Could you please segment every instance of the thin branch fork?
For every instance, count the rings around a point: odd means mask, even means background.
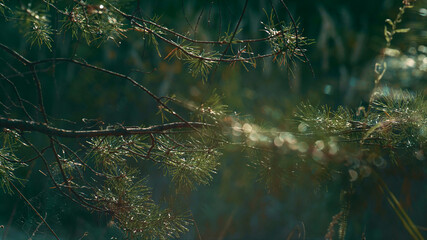
[[[228,58],[224,58],[225,52],[219,58],[211,57],[205,57],[201,55],[195,54],[186,50],[183,46],[171,40],[152,30],[140,23],[134,20],[142,21],[143,23],[147,23],[152,24],[146,20],[127,14],[110,4],[114,9],[116,11],[131,22],[131,24],[155,36],[159,39],[168,44],[180,50],[184,54],[192,58],[201,60],[205,61],[216,62],[224,62],[228,63],[241,62],[250,62],[254,60],[262,59],[274,56],[283,52],[283,50],[278,51],[274,51],[270,53],[260,55],[260,54],[256,55],[256,56],[244,58],[244,57],[235,58],[235,56]],[[236,29],[230,41],[222,42],[218,42],[218,44],[227,44],[227,51],[233,42],[234,35],[236,34]],[[265,38],[268,40],[276,37],[283,36],[283,31],[280,31],[279,33],[272,36]],[[257,42],[265,39],[255,39],[253,42]],[[182,38],[183,36],[178,36],[175,32],[174,35]],[[240,41],[236,41],[236,43],[243,43]],[[182,39],[189,40],[191,39],[186,38]],[[189,42],[197,42],[193,40]],[[240,20],[238,26],[239,26],[241,19]],[[203,42],[206,43],[211,43],[209,42]],[[162,29],[166,31],[163,27]],[[251,42],[250,40],[246,42]]]
[[[155,125],[148,127],[144,128],[136,127],[130,127],[120,126],[116,128],[109,129],[91,130],[72,130],[56,128],[43,123],[31,121],[26,121],[18,119],[11,119],[0,117],[0,128],[4,128],[23,131],[38,132],[50,136],[62,137],[67,138],[87,138],[103,136],[124,136],[137,135],[161,133],[168,130],[188,128],[194,128],[213,127],[214,125],[206,123],[198,122],[178,122],[170,123],[159,125]]]
[[[38,91],[37,91],[39,98],[40,111],[43,115],[46,125],[48,122],[47,115],[44,109],[41,89],[40,84],[36,72],[35,66],[47,62],[52,62],[62,61],[69,62],[88,68],[93,69],[97,71],[103,72],[113,76],[119,77],[127,80],[131,82],[135,86],[141,89],[154,99],[157,103],[169,111],[172,115],[176,117],[183,122],[187,124],[187,127],[191,128],[197,131],[196,127],[191,125],[190,123],[160,100],[160,97],[157,96],[145,87],[137,82],[137,81],[128,76],[86,63],[71,59],[63,58],[59,58],[47,59],[33,62],[28,60],[15,51],[4,44],[0,43],[0,48],[7,52],[27,66],[29,66],[32,73],[37,86],[38,86]],[[140,132],[135,134],[141,134]],[[131,133],[126,135],[132,135]]]
[[[179,33],[161,25],[155,22],[148,20],[132,15],[127,14],[116,7],[114,5],[110,4],[111,7],[117,12],[124,17],[128,18],[127,19],[140,21],[140,22],[151,25],[163,30],[179,38],[181,38],[187,41],[198,44],[206,44],[223,45],[227,45],[234,41],[230,40],[230,41],[221,40],[223,41],[216,41],[202,40],[194,39]],[[246,43],[251,43],[268,41],[268,40],[281,36],[285,31],[279,31],[275,34],[264,38],[249,39],[241,40],[236,40],[233,42],[237,44]],[[144,28],[145,31],[148,28]]]

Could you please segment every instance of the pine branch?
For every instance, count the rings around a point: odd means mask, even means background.
[[[0,128],[6,128],[15,130],[37,132],[50,136],[53,136],[69,138],[87,138],[103,136],[120,136],[141,135],[146,134],[161,133],[170,130],[188,128],[193,128],[212,127],[215,125],[199,122],[178,122],[170,123],[159,125],[154,125],[146,128],[121,126],[113,129],[89,130],[86,131],[62,129],[49,126],[43,123],[31,121],[27,121],[16,119],[9,119],[0,117]]]

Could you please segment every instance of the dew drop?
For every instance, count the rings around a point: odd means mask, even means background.
[[[284,141],[284,140],[279,137],[275,137],[274,140],[274,145],[277,147],[281,147],[283,145]]]
[[[309,126],[305,123],[301,123],[298,125],[298,129],[300,132],[304,132],[307,131],[308,127]]]
[[[317,140],[315,143],[315,147],[319,150],[323,150],[325,146],[324,142],[321,140]]]
[[[249,123],[245,123],[242,128],[245,133],[249,133],[252,132],[253,128],[252,127]]]
[[[350,181],[353,182],[357,180],[358,176],[358,174],[355,170],[351,169],[349,170],[348,170],[350,178]]]

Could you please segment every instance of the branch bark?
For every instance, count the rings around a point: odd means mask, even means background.
[[[178,122],[170,123],[159,125],[155,125],[145,128],[120,126],[116,128],[109,129],[91,130],[73,130],[56,128],[39,122],[19,120],[20,119],[11,119],[0,117],[0,128],[4,128],[23,131],[38,132],[50,136],[62,137],[67,138],[87,138],[103,136],[122,136],[139,135],[148,134],[161,133],[168,130],[188,128],[192,128],[213,127],[214,125],[206,123],[198,122]]]

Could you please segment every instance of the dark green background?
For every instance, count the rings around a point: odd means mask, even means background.
[[[128,74],[159,95],[176,95],[181,98],[199,104],[215,91],[230,110],[263,126],[284,129],[290,128],[295,105],[303,101],[334,106],[345,105],[353,109],[366,104],[373,86],[375,62],[385,44],[383,35],[385,18],[395,18],[402,1],[380,0],[336,1],[288,0],[287,4],[294,17],[298,19],[304,36],[317,41],[308,48],[307,54],[315,74],[314,78],[307,63],[280,67],[270,60],[260,61],[255,69],[249,67],[249,72],[240,65],[220,65],[207,81],[192,77],[184,63],[173,60],[162,60],[172,48],[160,43],[161,58],[138,34],[131,34],[119,44],[108,41],[100,45],[87,46],[83,40],[72,39],[69,34],[54,36],[53,52],[37,46],[29,47],[17,22],[12,19],[0,21],[0,42],[11,47],[31,60],[53,57],[76,57],[117,72]],[[248,159],[242,152],[231,147],[226,149],[221,161],[221,166],[212,183],[175,201],[178,208],[190,208],[198,229],[193,226],[183,239],[198,239],[198,231],[203,239],[286,239],[293,230],[304,228],[305,239],[323,239],[333,215],[339,212],[339,193],[341,181],[331,182],[319,187],[308,180],[268,192],[263,183],[258,181],[254,169],[247,167]],[[58,64],[55,69],[40,73],[47,110],[51,116],[79,122],[81,118],[100,118],[109,124],[146,125],[155,124],[161,121],[155,102],[147,95],[125,82],[96,72],[65,64]],[[52,189],[46,177],[36,170],[43,166],[37,161],[31,173],[24,169],[20,171],[21,176],[30,176],[21,189],[40,212],[47,213],[47,220],[62,239],[79,239],[87,232],[85,239],[97,239],[124,238],[116,228],[107,226],[110,218],[101,214],[89,212],[66,199]],[[159,23],[183,33],[190,31],[196,39],[215,39],[237,23],[244,1],[195,1],[160,0],[142,2],[143,17],[161,16]],[[427,46],[427,17],[420,15],[419,8],[427,8],[427,1],[417,1],[416,6],[405,15],[402,26],[412,28],[411,32],[397,37],[391,46],[404,52],[397,58],[387,58],[390,68],[382,81],[390,88],[401,88],[426,94],[427,67],[419,68],[423,59],[427,63],[427,52],[421,51],[420,45]],[[409,235],[377,189],[368,182],[358,187],[349,221],[347,239],[361,239],[364,232],[368,239],[408,239]],[[0,224],[9,228],[0,230],[5,239],[28,239],[40,221],[18,196],[0,193]],[[242,31],[236,36],[240,39],[265,36],[261,22],[267,20],[263,9],[269,12],[271,8],[270,1],[250,1],[241,24]],[[418,225],[427,226],[425,198],[427,189],[425,179],[413,181],[410,204],[406,205],[408,213]],[[172,190],[167,179],[154,166],[147,166],[143,174],[148,174],[155,200],[167,202]],[[29,79],[17,79],[16,83],[31,101],[37,99],[34,91],[27,89]],[[390,186],[400,199],[403,179],[390,177]],[[11,73],[3,62],[20,65],[2,51],[0,68],[3,73]],[[46,227],[42,225],[33,239],[52,239]],[[282,18],[289,22],[287,14],[277,0],[272,3]],[[406,67],[407,57],[417,60],[417,67]],[[202,10],[197,33],[192,32]],[[52,22],[59,25],[59,16],[53,15]],[[5,88],[0,99],[11,93]],[[264,46],[259,46],[260,53],[267,50]],[[292,239],[298,239],[296,231]],[[14,117],[24,117],[17,113]]]

